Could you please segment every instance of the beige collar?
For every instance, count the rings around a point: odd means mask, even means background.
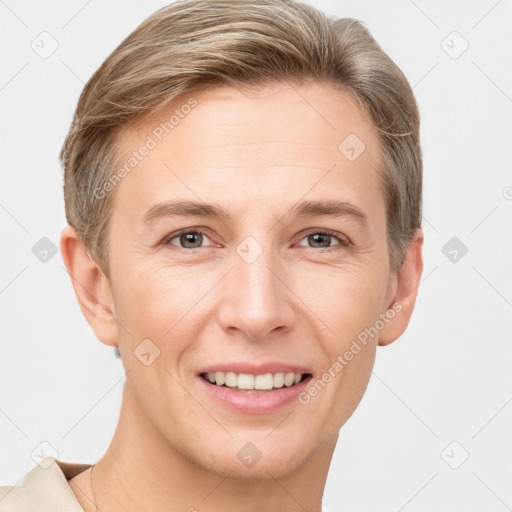
[[[0,510],[35,512],[42,510],[58,510],[62,512],[84,512],[69,484],[68,480],[90,467],[90,464],[82,464],[59,461],[53,457],[46,457],[25,476],[20,485],[0,487]]]

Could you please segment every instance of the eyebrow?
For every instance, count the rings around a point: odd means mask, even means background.
[[[221,206],[217,204],[209,204],[201,202],[189,201],[171,201],[161,202],[148,210],[142,219],[143,223],[148,224],[159,218],[173,216],[217,218],[221,220],[231,218],[231,214]],[[302,217],[333,216],[331,217],[349,216],[354,217],[364,224],[369,220],[366,214],[350,202],[337,200],[329,200],[327,201],[303,201],[290,208],[289,214]]]
[[[208,204],[200,202],[188,201],[165,201],[154,206],[143,216],[143,223],[150,223],[159,218],[170,216],[193,216],[217,218],[222,219],[231,217],[225,209],[218,205]]]

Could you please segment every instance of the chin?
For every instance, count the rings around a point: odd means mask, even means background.
[[[269,435],[269,431],[260,431],[258,432],[243,432],[234,435],[234,439],[224,440],[224,442],[209,443],[198,453],[195,446],[195,458],[197,463],[208,471],[222,477],[229,475],[231,478],[243,480],[281,478],[293,472],[303,465],[309,454],[314,453],[314,446],[308,444],[307,437],[303,438],[297,433],[292,438],[289,433],[283,432],[279,435],[276,431]]]

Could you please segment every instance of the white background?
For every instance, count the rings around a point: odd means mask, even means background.
[[[359,18],[408,77],[420,105],[424,159],[424,197],[425,269],[415,312],[406,334],[391,346],[379,348],[374,373],[360,406],[341,431],[324,495],[325,507],[332,511],[504,511],[512,508],[512,314],[511,244],[512,194],[512,4],[510,0],[440,1],[316,1],[309,2],[332,15]],[[99,459],[108,446],[117,421],[124,373],[121,361],[97,339],[81,314],[59,252],[45,264],[34,255],[31,248],[44,236],[58,246],[60,232],[65,226],[61,171],[57,157],[83,85],[115,46],[152,12],[168,3],[157,1],[84,0],[36,2],[8,0],[0,2],[0,101],[1,117],[0,258],[0,485],[16,485],[35,464],[31,454],[43,440],[55,447],[61,460],[90,463]],[[30,46],[44,30],[58,42],[58,50],[44,60]],[[441,250],[454,235],[469,248],[467,254],[454,263]],[[460,463],[466,451],[470,456],[457,470],[449,467]],[[464,46],[463,38],[470,45],[464,53],[453,58]]]

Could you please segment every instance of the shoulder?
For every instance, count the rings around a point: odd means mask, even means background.
[[[34,512],[42,510],[58,510],[62,512],[84,512],[76,498],[68,482],[69,479],[88,468],[90,464],[79,464],[60,461],[52,457],[46,457],[28,473],[24,477],[20,485],[10,486],[0,486],[0,512]]]

